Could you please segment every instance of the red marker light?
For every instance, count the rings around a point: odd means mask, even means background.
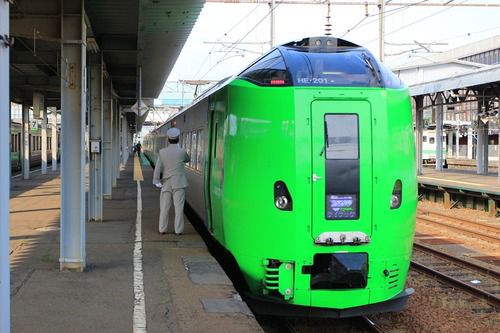
[[[273,78],[270,82],[271,85],[283,85],[285,84],[285,80],[274,79],[273,81]]]

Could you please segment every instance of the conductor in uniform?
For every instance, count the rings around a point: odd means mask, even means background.
[[[172,126],[167,132],[168,145],[159,151],[159,155],[156,163],[153,178],[153,184],[161,189],[160,200],[160,207],[159,230],[160,234],[165,234],[167,230],[169,215],[169,211],[173,201],[175,212],[175,220],[174,228],[177,235],[182,234],[184,229],[184,215],[185,189],[188,185],[184,167],[184,163],[190,162],[190,157],[184,149],[179,146],[179,140],[180,130]]]

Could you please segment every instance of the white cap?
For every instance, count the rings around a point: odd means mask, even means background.
[[[173,127],[167,130],[167,137],[170,139],[176,139],[178,138],[180,134],[180,130],[177,128]]]

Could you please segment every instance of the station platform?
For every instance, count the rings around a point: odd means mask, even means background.
[[[420,195],[427,195],[431,192],[441,193],[440,198],[442,198],[445,208],[450,208],[459,203],[463,206],[469,208],[477,208],[487,210],[493,215],[498,215],[498,209],[500,206],[500,184],[497,172],[486,175],[478,175],[475,171],[458,169],[444,169],[441,171],[429,168],[423,168],[423,174],[418,176],[419,189]],[[435,194],[431,198],[436,199]]]
[[[11,302],[12,332],[121,332],[263,332],[248,308],[236,292],[232,284],[216,261],[209,253],[204,242],[187,220],[185,234],[179,236],[172,234],[158,234],[159,190],[152,185],[152,168],[148,165],[141,166],[145,181],[140,182],[141,191],[137,192],[137,182],[133,180],[133,158],[122,171],[111,199],[104,201],[104,221],[100,223],[86,222],[86,272],[59,272],[59,244],[60,178],[59,173],[49,171],[48,175],[33,174],[30,180],[13,179],[11,189],[10,251],[11,269]],[[134,305],[137,301],[134,296],[134,251],[138,192],[142,196],[142,257],[145,310],[145,325],[138,325]]]

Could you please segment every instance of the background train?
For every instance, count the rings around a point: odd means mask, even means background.
[[[11,136],[10,140],[11,154],[11,171],[20,171],[22,167],[22,124],[15,122],[11,122]],[[29,135],[30,166],[33,167],[41,165],[41,157],[42,137],[40,129],[31,129]],[[47,128],[47,160],[50,164],[52,157],[52,135],[51,128]],[[60,134],[58,131],[57,136],[57,147],[60,147]],[[59,156],[59,148],[58,150],[58,158]]]
[[[188,209],[194,211],[214,238],[233,256],[247,284],[246,300],[255,311],[270,314],[298,313],[334,317],[346,317],[378,312],[401,310],[412,290],[405,285],[412,249],[417,199],[415,156],[410,98],[402,83],[364,48],[344,40],[327,37],[315,37],[279,46],[259,59],[238,75],[221,81],[192,104],[144,138],[144,153],[155,162],[158,150],[166,145],[166,130],[174,125],[181,130],[181,144],[192,157],[187,167],[189,186],[186,193]]]

